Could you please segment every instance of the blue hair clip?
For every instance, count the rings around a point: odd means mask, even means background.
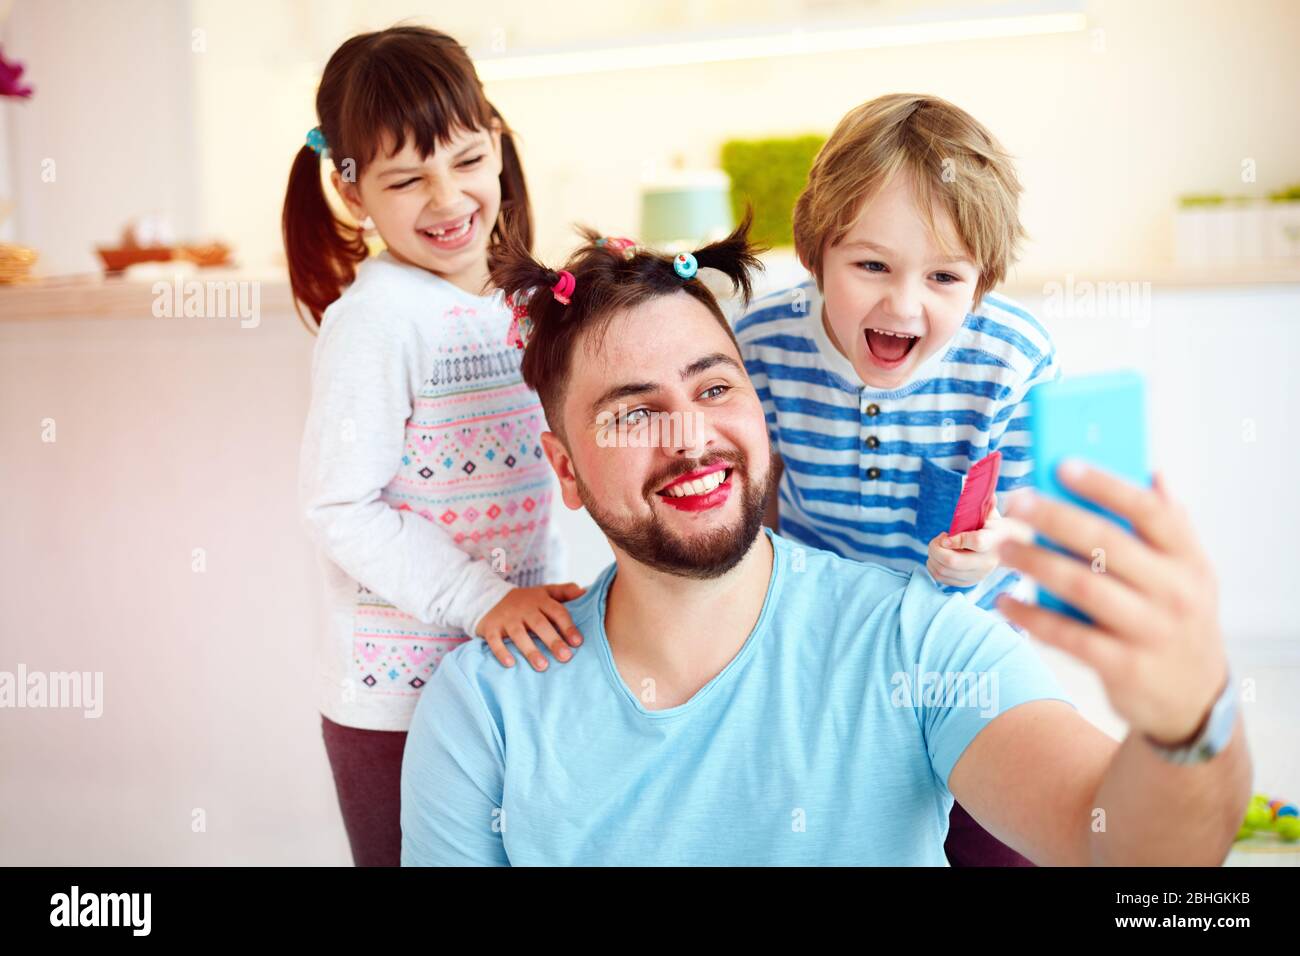
[[[306,144],[315,152],[319,155],[323,153],[327,148],[327,144],[324,136],[319,126],[311,129],[306,135]]]
[[[688,280],[694,277],[698,270],[698,264],[696,259],[692,253],[681,253],[676,256],[673,261],[673,266],[674,270],[679,277]]]

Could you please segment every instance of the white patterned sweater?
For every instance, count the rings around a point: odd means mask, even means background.
[[[521,353],[505,341],[511,316],[499,295],[476,297],[424,269],[404,264],[384,252],[360,264],[354,283],[324,312],[312,363],[312,395],[300,455],[299,505],[325,575],[325,631],[318,636],[317,696],[321,713],[342,725],[375,730],[407,730],[420,691],[447,652],[471,638],[480,619],[513,587],[555,582],[564,557],[549,517],[556,484],[538,438],[547,425],[537,395],[523,383],[519,369]]]

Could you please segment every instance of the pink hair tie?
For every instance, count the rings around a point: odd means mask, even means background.
[[[627,260],[633,259],[636,253],[636,244],[633,240],[622,237],[601,237],[594,242],[598,246],[603,247]]]
[[[570,297],[574,291],[576,285],[576,281],[573,275],[567,270],[561,270],[558,274],[559,278],[552,288],[555,300],[567,306],[570,302]]]

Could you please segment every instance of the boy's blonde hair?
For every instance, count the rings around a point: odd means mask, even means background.
[[[980,271],[974,302],[1004,279],[1009,266],[1017,259],[1019,243],[1026,235],[1018,216],[1018,196],[1022,190],[1009,155],[983,126],[962,109],[937,97],[914,94],[890,94],[869,101],[846,114],[816,157],[807,184],[796,204],[793,219],[795,246],[800,259],[821,285],[824,249],[843,240],[866,202],[898,172],[910,174],[935,242],[942,244],[934,224],[934,205],[939,201],[951,216],[956,232]]]

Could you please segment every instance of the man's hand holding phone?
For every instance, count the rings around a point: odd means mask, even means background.
[[[1050,592],[1091,618],[1091,623],[1004,595],[997,602],[1002,614],[1037,638],[1075,657],[1098,673],[1115,712],[1159,743],[1172,745],[1193,736],[1227,680],[1227,663],[1218,622],[1217,581],[1211,563],[1199,543],[1186,510],[1172,499],[1158,474],[1149,489],[1075,460],[1066,460],[1056,471],[1056,479],[1077,497],[1131,524],[1133,533],[1098,512],[1030,492],[1016,494],[1007,516],[1022,521],[1065,552],[1009,539],[1000,546],[1002,562],[1030,576]]]

